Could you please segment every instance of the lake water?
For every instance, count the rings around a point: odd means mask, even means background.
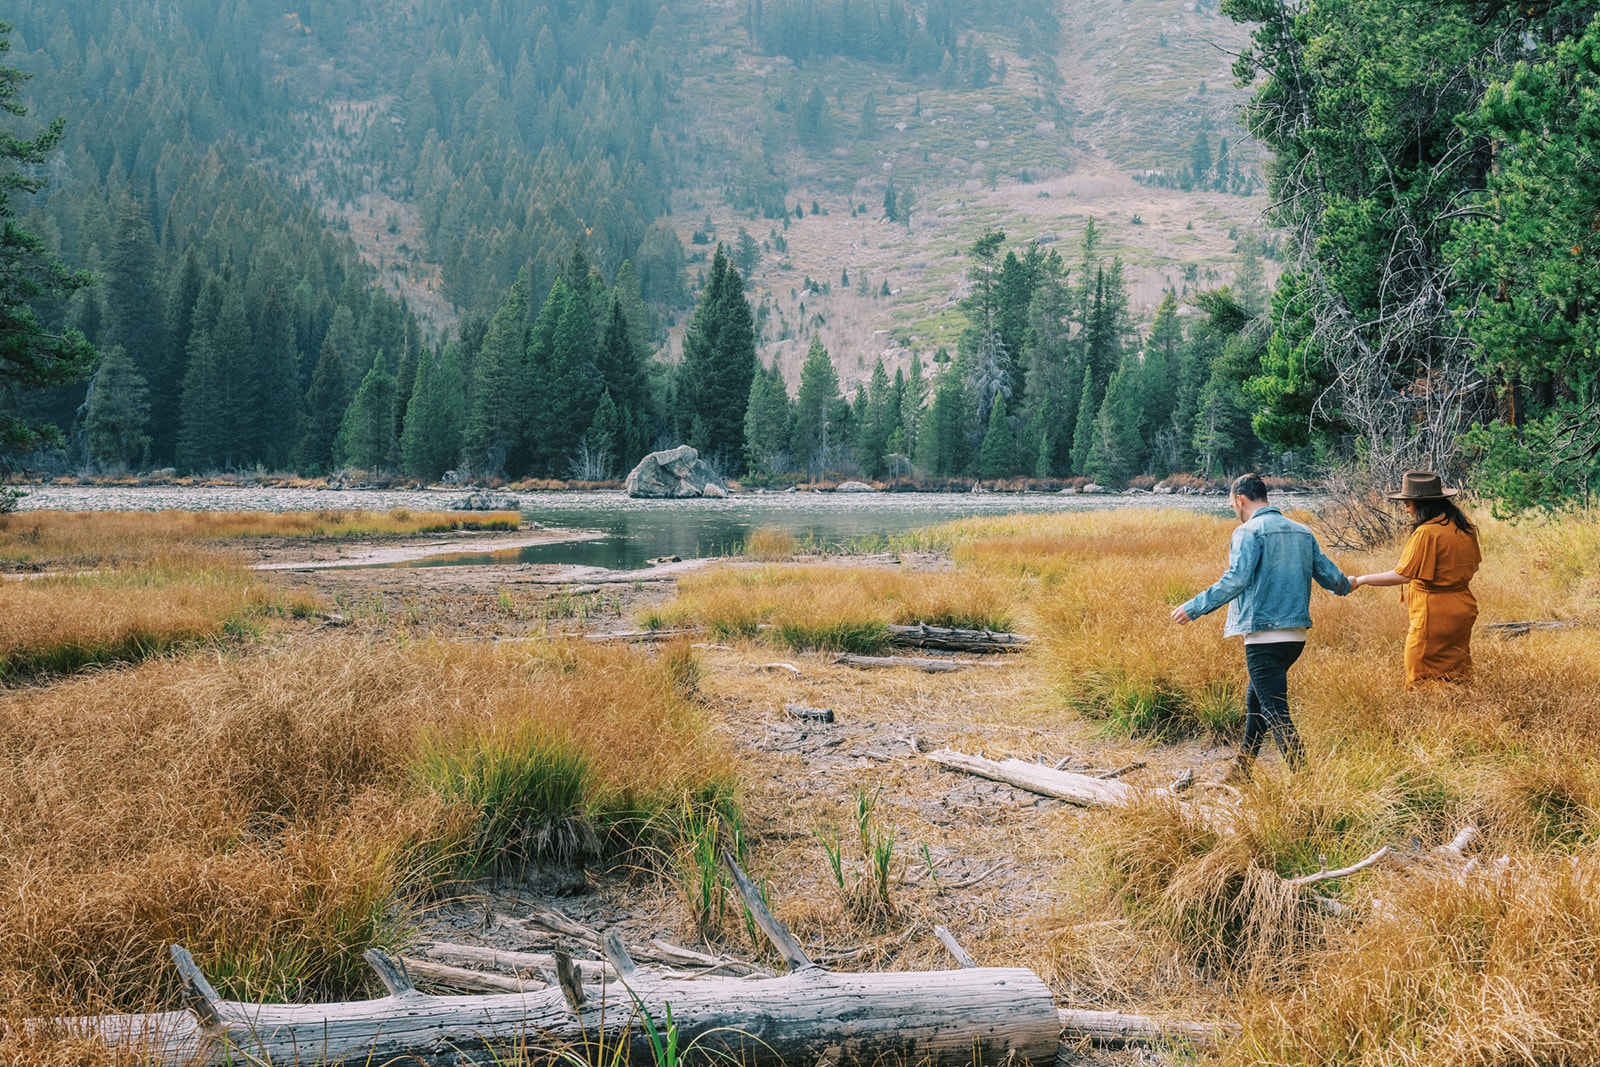
[[[618,491],[590,493],[517,493],[523,517],[549,527],[595,531],[596,537],[481,555],[433,557],[404,565],[427,566],[514,562],[638,569],[651,558],[673,555],[689,558],[734,552],[754,529],[767,526],[780,528],[800,539],[831,543],[877,534],[893,535],[968,516],[1160,507],[1227,515],[1225,496],[1079,495],[1075,494],[751,493],[720,500],[635,500]],[[447,510],[466,493],[458,491],[323,490],[252,487],[105,487],[48,485],[29,487],[21,507],[73,510],[201,510],[290,511],[333,509],[387,510],[399,507],[415,510]]]

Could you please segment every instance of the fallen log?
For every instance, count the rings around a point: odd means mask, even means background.
[[[1181,1041],[1211,1048],[1224,1038],[1238,1036],[1242,1028],[1230,1023],[1164,1019],[1150,1016],[1078,1009],[1059,1009],[1059,1018],[1063,1034],[1070,1039],[1087,1040],[1097,1045],[1119,1046],[1129,1044],[1151,1044]]]
[[[940,673],[957,671],[970,667],[1000,667],[1012,665],[1004,661],[984,661],[911,657],[878,657],[844,653],[835,658],[835,664],[867,669],[880,668],[909,667],[928,673]]]
[[[784,710],[790,716],[798,719],[828,723],[833,723],[836,718],[832,708],[818,708],[790,703],[785,703]]]
[[[655,1063],[643,1022],[644,1013],[663,1025],[669,1010],[682,1048],[694,1048],[711,1058],[772,1067],[792,1062],[872,1063],[899,1055],[942,1067],[1022,1059],[1041,1063],[1055,1048],[1059,1024],[1048,988],[1031,971],[1016,967],[918,973],[837,974],[810,966],[774,980],[715,978],[669,982],[632,973],[626,982],[586,988],[580,1009],[573,1012],[560,989],[481,996],[430,996],[400,983],[391,995],[371,1001],[308,1005],[245,1004],[199,994],[207,1018],[183,1012],[86,1020],[89,1031],[169,1066],[248,1062],[305,1063],[457,1062],[461,1054],[509,1045],[550,1052],[603,1042],[606,1050],[626,1050],[617,1060],[642,1065]]]
[[[1571,628],[1577,626],[1577,622],[1565,620],[1524,620],[1512,622],[1489,624],[1484,628],[1490,632],[1495,633],[1503,639],[1508,639],[1527,635],[1534,630]]]
[[[892,625],[887,626],[891,643],[898,647],[927,648],[970,653],[1005,652],[1023,651],[1029,644],[1032,637],[1022,634],[993,632],[985,628],[980,630],[938,627],[919,624],[914,626]]]

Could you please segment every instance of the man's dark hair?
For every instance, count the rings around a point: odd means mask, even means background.
[[[1258,473],[1248,473],[1236,477],[1231,484],[1231,494],[1258,502],[1265,502],[1268,498],[1268,491],[1263,479]]]

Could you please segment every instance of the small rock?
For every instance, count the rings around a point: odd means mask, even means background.
[[[877,490],[870,485],[859,481],[852,480],[841,483],[836,487],[836,492],[847,493],[851,493],[876,492]]]

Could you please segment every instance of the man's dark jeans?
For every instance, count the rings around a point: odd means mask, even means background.
[[[1250,680],[1247,697],[1247,713],[1239,763],[1246,772],[1259,753],[1265,735],[1269,730],[1291,768],[1298,769],[1303,761],[1303,746],[1289,713],[1287,686],[1287,672],[1303,651],[1305,642],[1287,641],[1246,645],[1247,668]]]

